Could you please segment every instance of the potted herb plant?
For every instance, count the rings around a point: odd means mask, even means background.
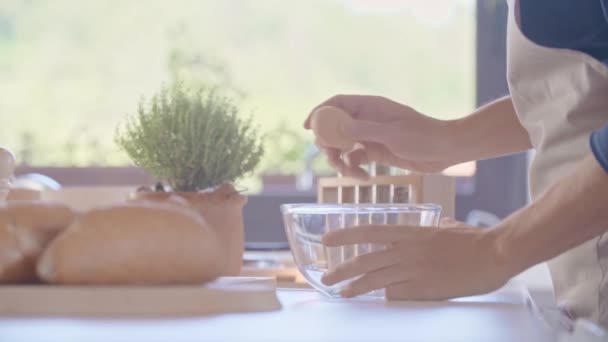
[[[159,201],[173,200],[177,197],[200,212],[217,233],[226,253],[226,263],[224,275],[239,275],[244,247],[244,235],[242,209],[247,199],[234,188],[233,182],[240,177],[253,171],[264,153],[259,132],[253,127],[251,119],[242,119],[233,100],[217,92],[215,88],[200,86],[189,88],[179,83],[162,90],[148,101],[142,100],[136,115],[132,115],[117,129],[115,140],[137,166],[141,167],[169,187],[158,187],[153,191],[136,193],[135,198]]]

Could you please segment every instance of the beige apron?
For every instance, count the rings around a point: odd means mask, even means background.
[[[555,181],[572,171],[578,162],[590,153],[589,140],[590,133],[608,122],[608,68],[592,57],[577,51],[539,46],[523,35],[518,24],[519,8],[518,0],[509,0],[507,75],[510,91],[517,114],[523,126],[527,129],[536,152],[530,171],[530,189],[533,200],[537,198]],[[557,303],[566,308],[572,316],[590,318],[608,327],[608,236],[604,234],[549,261],[549,267],[553,281]]]

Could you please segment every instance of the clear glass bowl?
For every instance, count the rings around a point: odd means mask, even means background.
[[[286,204],[281,207],[286,232],[295,262],[299,270],[311,286],[330,297],[339,297],[339,291],[353,279],[347,280],[332,286],[327,286],[321,283],[320,279],[324,273],[335,268],[339,264],[356,256],[384,249],[384,245],[372,244],[361,244],[337,247],[326,247],[321,242],[322,237],[325,233],[358,225],[383,224],[437,227],[442,207],[434,204],[310,204]],[[378,290],[364,295],[368,297],[384,298],[384,290]]]

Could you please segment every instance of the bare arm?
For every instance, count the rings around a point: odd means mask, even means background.
[[[494,232],[497,237],[497,248],[500,257],[509,267],[514,274],[528,267],[556,256],[586,241],[599,235],[608,229],[608,211],[606,207],[608,200],[608,176],[598,163],[595,157],[590,152],[587,157],[579,163],[574,172],[558,181],[536,201],[529,206],[512,215],[495,228]]]
[[[345,176],[365,178],[367,174],[359,166],[373,161],[383,164],[421,172],[438,172],[452,165],[467,161],[491,158],[525,150],[531,147],[529,136],[518,120],[511,99],[507,97],[493,102],[480,108],[467,117],[455,120],[439,120],[418,112],[410,107],[379,96],[346,95],[337,95],[317,106],[335,106],[347,112],[356,120],[345,129],[344,133],[352,140],[362,144],[362,148],[345,153],[329,146],[321,146],[326,152],[333,167]],[[307,119],[304,126],[309,129],[311,120]]]
[[[442,225],[450,229],[430,229],[426,227],[411,227],[399,225],[375,225],[355,227],[333,231],[324,236],[323,242],[329,246],[337,246],[361,243],[378,243],[387,245],[386,250],[362,255],[345,262],[326,274],[321,280],[327,285],[333,285],[350,278],[356,278],[341,292],[345,296],[352,296],[385,287],[388,299],[436,300],[487,293],[500,287],[510,278],[533,265],[552,258],[608,230],[608,211],[605,207],[608,202],[608,176],[591,153],[578,165],[574,172],[555,183],[547,192],[531,205],[518,211],[492,229],[481,229],[456,222],[444,221]]]
[[[554,257],[608,231],[608,128],[608,124],[592,134],[590,139],[591,149],[569,174],[559,179],[535,202],[519,210],[491,229],[482,229],[447,220],[442,225],[451,229],[433,229],[395,225],[369,225],[334,231],[325,235],[323,241],[328,247],[363,243],[380,243],[388,246],[385,250],[360,256],[344,263],[325,275],[321,280],[329,286],[348,279],[355,278],[341,293],[345,296],[352,296],[385,287],[388,299],[442,299],[486,293],[502,286],[508,279],[531,266]],[[475,158],[502,153],[510,153],[530,147],[529,140],[513,114],[496,108],[513,109],[509,99],[504,99],[487,106],[461,121],[471,137],[454,143]]]
[[[521,124],[517,116],[510,97],[505,97],[481,107],[469,116],[448,122],[454,144],[451,152],[455,158],[454,162],[463,162],[491,158],[523,151],[532,148],[529,136],[526,130]]]

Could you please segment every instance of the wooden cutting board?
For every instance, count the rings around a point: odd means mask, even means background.
[[[55,316],[132,317],[209,315],[242,312],[270,311],[280,309],[281,305],[277,298],[275,280],[271,278],[225,277],[204,285],[172,286],[70,286],[30,285],[0,286],[0,316]]]

